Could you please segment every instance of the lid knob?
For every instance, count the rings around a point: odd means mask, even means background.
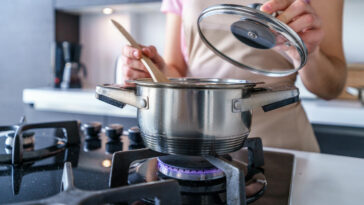
[[[128,136],[130,143],[129,148],[130,150],[137,149],[145,148],[145,147],[141,134],[139,127],[135,126],[136,127],[131,127],[128,131]]]

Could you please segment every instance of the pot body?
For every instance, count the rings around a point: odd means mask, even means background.
[[[137,86],[136,95],[148,100],[148,108],[138,108],[138,119],[140,128],[145,145],[149,148],[156,151],[170,154],[197,155],[226,154],[240,149],[249,133],[251,124],[251,110],[240,112],[233,112],[233,99],[241,99],[250,96],[249,89],[239,88],[226,89],[202,88],[181,88],[159,87]]]
[[[266,112],[297,102],[299,98],[299,93],[297,88],[291,86],[253,87],[258,84],[242,80],[226,79],[203,79],[182,78],[178,79],[171,79],[171,83],[156,83],[146,80],[129,81],[137,85],[133,88],[126,88],[119,85],[101,85],[96,87],[96,97],[105,102],[121,108],[126,104],[138,107],[138,119],[141,132],[145,145],[152,150],[169,154],[192,155],[196,156],[213,155],[221,155],[236,151],[242,147],[246,138],[249,134],[252,120],[252,109],[260,107]]]

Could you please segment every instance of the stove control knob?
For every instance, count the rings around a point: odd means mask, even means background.
[[[131,127],[128,131],[129,134],[128,135],[129,140],[135,143],[138,143],[143,142],[140,131],[139,127],[135,126],[136,127]]]
[[[85,136],[86,134],[86,138],[96,138],[100,137],[97,135],[100,133],[102,125],[100,122],[93,122],[89,123],[86,123],[82,125],[82,131],[83,129]]]
[[[109,140],[108,141],[105,146],[106,150],[106,153],[111,154],[118,151],[122,151],[123,144],[120,139],[121,136],[123,132],[123,126],[119,124],[113,124],[106,126],[104,129],[105,133]]]
[[[112,124],[107,126],[106,126],[104,130],[106,135],[110,140],[115,141],[119,141],[121,136],[123,132],[123,126],[119,124]]]
[[[128,136],[130,143],[129,148],[130,150],[137,149],[145,148],[145,146],[142,138],[141,135],[139,127],[133,127],[128,130],[129,135]]]

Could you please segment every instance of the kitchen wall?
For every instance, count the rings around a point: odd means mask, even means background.
[[[346,58],[349,63],[364,63],[364,36],[363,38],[364,28],[363,24],[364,16],[364,0],[345,0],[344,14],[343,33],[343,37],[344,47]]]
[[[109,83],[114,82],[114,70],[117,57],[121,54],[121,50],[126,42],[117,29],[111,24],[110,19],[114,19],[121,23],[132,35],[138,43],[146,45],[155,45],[160,53],[163,53],[164,42],[165,16],[159,10],[159,4],[152,3],[158,6],[153,6],[154,9],[142,12],[143,13],[138,12],[125,11],[110,15],[105,15],[100,12],[96,13],[89,13],[83,14],[80,18],[80,40],[83,47],[81,61],[85,63],[88,70],[89,70],[89,74],[85,83],[85,87],[93,88],[100,83]]]
[[[122,14],[111,15],[107,16],[103,15],[96,15],[93,14],[89,15],[83,15],[80,19],[80,40],[83,47],[81,61],[85,63],[87,70],[89,70],[85,87],[94,87],[98,83],[109,83],[113,82],[113,71],[115,62],[117,57],[120,53],[122,47],[125,43],[120,35],[110,22],[110,18],[114,19],[121,23],[127,30],[130,30],[130,19],[128,15]]]
[[[2,0],[0,8],[0,26],[1,30],[0,35],[0,94],[1,98],[0,103],[0,124],[8,124],[18,122],[23,113],[22,90],[25,88],[38,87],[42,87],[51,85],[52,75],[52,71],[50,67],[50,50],[53,39],[53,21],[54,21],[52,0]]]

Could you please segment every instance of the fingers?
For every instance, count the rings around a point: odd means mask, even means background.
[[[157,52],[156,47],[152,46],[147,47],[140,45],[141,49],[138,49],[134,47],[127,45],[123,48],[122,52],[124,65],[123,66],[123,77],[124,81],[127,80],[133,80],[141,78],[149,78],[150,76],[142,62],[140,60],[143,54],[151,58],[152,58],[158,55]],[[129,84],[125,82],[126,86],[127,85]]]
[[[292,4],[288,6],[289,7],[277,17],[280,20],[285,23],[288,23],[294,20],[295,20],[296,17],[302,15],[306,13],[314,13],[314,12],[311,6],[307,4],[304,0],[297,0],[292,3]]]
[[[304,32],[310,29],[316,29],[321,27],[321,20],[312,14],[305,14],[301,16],[300,16],[294,21],[292,23],[288,24],[294,31],[298,33],[300,32]]]
[[[124,81],[127,80],[131,80],[141,78],[148,78],[150,77],[149,73],[146,68],[143,64],[141,60],[142,56],[144,56],[149,57],[161,70],[164,66],[164,62],[157,52],[157,49],[153,46],[147,46],[139,45],[140,49],[130,46],[126,45],[122,50],[123,62],[124,62],[123,69],[123,75]]]
[[[261,10],[267,13],[271,14],[275,12],[284,10],[290,6],[295,0],[271,0],[267,2],[262,5]]]
[[[270,14],[275,13],[273,12],[283,11],[277,18],[281,21],[285,23],[288,23],[294,20],[299,16],[306,13],[314,13],[314,11],[311,6],[307,4],[305,0],[271,0],[267,2],[261,7],[261,10]]]
[[[321,42],[323,37],[324,37],[325,33],[324,33],[323,29],[317,29],[315,30],[309,30],[302,33],[300,33],[301,38],[305,43],[306,46],[309,53],[311,53],[316,49],[314,48],[318,48],[317,45]]]
[[[270,14],[277,12],[279,13],[277,18],[284,23],[288,24],[296,33],[298,33],[304,42],[307,48],[309,53],[313,52],[317,48],[324,37],[324,33],[322,28],[322,24],[321,20],[314,10],[310,5],[307,0],[268,0],[261,8],[261,10]]]
[[[141,49],[138,49],[134,47],[127,45],[123,47],[122,54],[126,57],[130,58],[139,59],[142,57],[142,53],[148,57],[150,58],[154,58],[157,54],[157,50],[154,46],[150,46],[146,47],[147,46],[140,45]]]
[[[124,47],[122,51],[122,55],[126,57],[136,59],[140,59],[142,55],[141,51],[138,49],[128,45],[124,46]]]
[[[123,60],[125,65],[134,69],[141,70],[146,70],[144,65],[141,63],[140,58],[144,55],[150,58],[156,63],[158,63],[160,59],[159,60],[160,57],[157,52],[157,49],[153,46],[148,46],[148,47],[140,45],[141,50],[130,46],[125,46],[123,49],[122,53],[124,58]]]
[[[141,78],[149,78],[150,76],[148,72],[147,74],[147,72],[136,69],[126,66],[124,66],[123,70],[124,80],[133,80]]]
[[[142,71],[146,71],[146,69],[142,62],[139,60],[134,58],[124,57],[123,62],[124,60],[124,65],[133,69]]]
[[[132,68],[125,65],[124,65],[122,69],[123,70],[122,77],[123,81],[123,85],[126,86],[134,87],[136,85],[133,83],[126,82],[129,80],[134,80],[142,78],[150,78],[150,77],[149,73],[135,69]]]

